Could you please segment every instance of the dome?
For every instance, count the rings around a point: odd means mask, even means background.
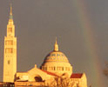
[[[68,60],[68,59],[63,52],[60,52],[59,49],[57,42],[57,39],[54,46],[54,50],[47,55],[44,60],[40,68],[43,70],[44,70],[58,74],[62,74],[67,73],[70,75],[72,74],[72,67]]]
[[[49,53],[45,58],[44,62],[67,62],[68,63],[69,62],[67,58],[64,53],[63,53],[59,51],[53,51]]]

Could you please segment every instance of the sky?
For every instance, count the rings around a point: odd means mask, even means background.
[[[17,42],[18,46],[17,52],[18,50],[17,65],[17,71],[20,72],[27,71],[34,67],[35,63],[39,68],[42,63],[47,54],[49,54],[52,50],[53,52],[53,47],[55,42],[55,38],[57,37],[60,51],[62,51],[67,57],[73,67],[73,72],[76,73],[85,73],[87,77],[87,80],[88,86],[92,85],[92,87],[107,87],[108,83],[108,78],[103,75],[103,70],[105,67],[105,63],[108,62],[108,9],[108,0],[0,0],[0,81],[2,81],[3,65],[3,58],[4,36],[6,36],[6,30],[9,17],[10,5],[10,3],[12,3],[13,11],[13,15],[15,27],[16,35],[18,43]]]

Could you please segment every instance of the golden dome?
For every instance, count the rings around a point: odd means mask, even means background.
[[[45,58],[44,62],[69,62],[67,58],[64,53],[63,53],[59,51],[52,51],[54,52],[50,52]]]
[[[57,39],[56,39],[54,47],[54,50],[48,54],[45,58],[44,62],[69,62],[67,58],[64,53],[60,52],[59,49],[57,41]]]
[[[65,55],[64,53],[60,52],[58,48],[59,48],[57,42],[57,40],[55,41],[54,50],[48,54],[45,58],[43,63],[42,64],[40,68],[43,70],[44,70],[58,74],[68,73],[69,75],[69,77],[72,73],[72,67],[68,60],[68,59]]]

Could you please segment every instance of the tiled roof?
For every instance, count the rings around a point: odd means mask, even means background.
[[[76,73],[74,74],[73,74],[69,77],[72,78],[81,78],[83,74],[81,73]]]
[[[59,76],[54,73],[43,70],[42,71],[50,75],[55,76]]]

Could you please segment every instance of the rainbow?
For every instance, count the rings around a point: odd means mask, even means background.
[[[94,87],[105,87],[104,84],[104,83],[101,79],[102,74],[101,76],[100,72],[102,72],[101,66],[99,65],[101,65],[99,59],[99,57],[97,53],[97,45],[93,36],[94,36],[93,29],[90,22],[90,18],[88,13],[90,12],[87,10],[87,5],[85,0],[73,0],[73,2],[72,2],[75,7],[77,11],[77,13],[78,21],[80,25],[82,30],[82,34],[84,39],[85,46],[88,54],[88,67],[90,68],[91,76],[94,78],[90,79],[91,80],[93,81],[90,81],[89,86],[90,84]],[[89,79],[88,75],[87,77],[88,81]]]

